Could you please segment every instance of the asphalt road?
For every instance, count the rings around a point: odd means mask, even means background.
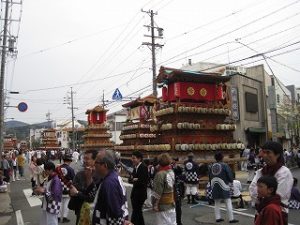
[[[16,216],[12,216],[11,220],[6,225],[18,225],[22,223],[17,224],[20,219],[16,217],[22,218],[19,216],[22,215],[23,224],[30,225],[39,225],[39,220],[41,212],[41,202],[38,198],[34,197],[28,197],[28,200],[25,195],[30,195],[31,184],[29,179],[28,174],[26,180],[17,181],[11,183],[11,191],[10,195],[13,209]],[[215,224],[219,224],[226,225],[230,223],[227,222],[226,210],[222,211],[225,222],[219,223],[215,223],[213,207],[208,205],[204,202],[202,202],[197,205],[192,206],[186,204],[186,200],[183,201],[182,210],[183,210],[182,221],[184,225]],[[236,224],[246,225],[253,224],[254,209],[248,208],[241,211],[234,211],[235,216],[240,222]],[[289,224],[300,225],[299,216],[299,210],[290,210],[289,217]],[[146,225],[156,225],[154,221],[155,216],[152,210],[144,210],[144,216]],[[69,215],[69,219],[72,221],[64,224],[70,224],[75,225],[75,216],[73,211],[70,211]],[[292,172],[294,176],[300,179],[300,169],[293,169]],[[129,197],[130,195],[131,187],[127,185],[127,193]],[[73,165],[77,170],[79,169],[79,165]],[[129,209],[131,209],[130,201],[128,196]]]

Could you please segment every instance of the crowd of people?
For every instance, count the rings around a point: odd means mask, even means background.
[[[239,207],[245,207],[242,195],[242,186],[229,166],[223,160],[223,153],[216,151],[215,162],[208,165],[197,165],[192,152],[187,154],[187,159],[180,164],[177,157],[171,158],[170,154],[164,153],[152,160],[144,160],[142,152],[134,151],[131,158],[131,168],[122,163],[120,156],[111,150],[99,149],[101,150],[86,150],[82,155],[83,169],[76,173],[71,166],[71,162],[78,163],[79,153],[74,156],[74,152],[65,152],[58,157],[60,163],[55,165],[50,157],[42,152],[40,154],[36,152],[28,158],[28,153],[13,151],[4,155],[1,163],[0,180],[0,190],[12,180],[24,179],[24,166],[27,160],[29,165],[30,177],[32,185],[32,195],[43,195],[42,213],[40,221],[40,225],[56,225],[60,222],[64,223],[69,222],[69,210],[74,211],[76,218],[76,225],[108,225],[112,224],[123,225],[144,225],[143,208],[151,208],[155,212],[156,224],[179,225],[183,224],[181,205],[186,196],[187,204],[197,204],[199,199],[199,181],[202,176],[208,176],[208,181],[206,187],[206,199],[210,204],[214,204],[215,221],[219,223],[223,221],[220,210],[221,202],[225,202],[229,224],[239,222],[234,216],[233,212],[232,199],[239,199]],[[250,148],[245,149],[243,155],[247,158],[247,162],[241,165],[242,169],[249,171],[249,192],[256,210],[254,225],[272,224],[287,225],[289,208],[300,209],[300,193],[297,187],[297,179],[293,177],[286,163],[285,153],[280,143],[268,142],[262,146],[258,152]],[[129,174],[129,182],[133,184],[130,196],[126,197],[126,189],[120,174],[125,171]],[[131,200],[132,209],[130,214],[127,200]]]

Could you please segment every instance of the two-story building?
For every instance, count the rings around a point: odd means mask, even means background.
[[[110,131],[112,135],[111,141],[115,144],[121,144],[122,142],[119,137],[120,137],[124,122],[126,121],[128,112],[127,111],[126,109],[122,109],[122,110],[112,113],[108,114],[107,117],[107,122],[109,123],[110,127]]]

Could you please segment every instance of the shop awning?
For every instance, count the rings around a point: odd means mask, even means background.
[[[249,127],[249,129],[248,127],[246,131],[253,133],[265,133],[266,131],[267,130],[263,127],[259,128],[261,127]]]

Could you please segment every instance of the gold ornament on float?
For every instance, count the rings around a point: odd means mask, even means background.
[[[193,96],[195,93],[195,91],[193,87],[188,87],[187,90],[187,94],[191,96]]]
[[[200,94],[203,98],[204,97],[207,95],[207,90],[205,88],[201,88],[200,90]]]

